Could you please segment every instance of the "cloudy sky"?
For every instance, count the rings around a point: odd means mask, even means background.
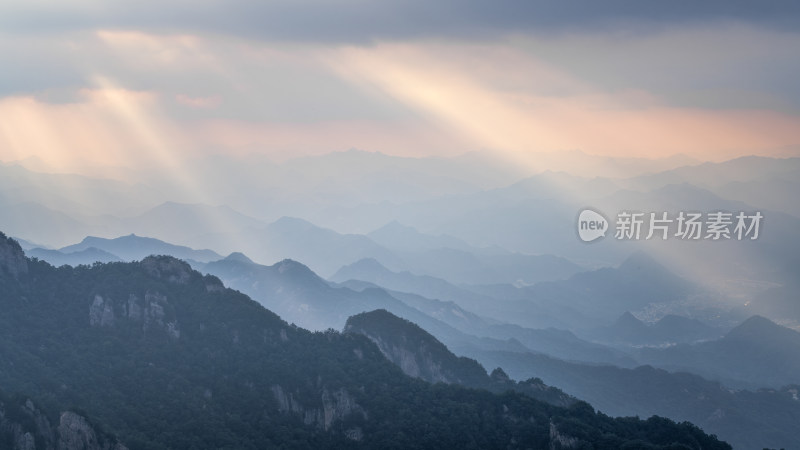
[[[660,157],[681,153],[700,159],[721,160],[748,154],[800,156],[800,8],[796,2],[678,1],[665,2],[619,1],[383,1],[348,0],[234,1],[117,2],[80,0],[0,2],[0,162],[34,158],[54,170],[71,171],[106,165],[180,164],[183,159],[212,154],[242,155],[261,154],[277,159],[356,148],[400,155],[453,155],[481,149],[521,160],[535,152],[573,150],[599,155]]]

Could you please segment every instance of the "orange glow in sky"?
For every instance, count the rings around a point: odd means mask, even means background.
[[[675,104],[665,94],[637,87],[613,90],[568,67],[539,57],[513,39],[481,43],[419,41],[349,45],[265,42],[243,38],[108,30],[70,35],[67,46],[85,82],[57,88],[72,93],[68,101],[49,101],[49,89],[0,95],[0,159],[5,162],[35,157],[55,171],[85,171],[87,167],[158,165],[177,168],[183,159],[210,153],[237,155],[256,153],[279,159],[356,148],[405,156],[450,155],[488,149],[525,165],[536,166],[536,153],[568,150],[608,156],[664,157],[682,153],[701,160],[723,160],[745,155],[800,156],[800,116],[795,109],[745,103],[734,107],[707,107]]]

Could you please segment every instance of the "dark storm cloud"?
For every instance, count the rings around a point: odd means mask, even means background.
[[[145,29],[159,31],[217,32],[265,39],[299,41],[358,42],[380,39],[402,39],[439,36],[459,38],[480,38],[516,32],[527,33],[601,29],[633,24],[643,30],[676,24],[693,24],[711,21],[738,21],[771,28],[796,30],[800,21],[800,2],[785,0],[755,2],[714,0],[700,1],[583,0],[579,1],[527,0],[485,1],[468,0],[412,1],[272,1],[236,0],[223,2],[198,0],[194,2],[169,3],[145,1],[122,4],[109,2],[93,4],[63,2],[55,9],[37,6],[38,2],[13,6],[0,6],[0,28],[17,32],[107,27]]]

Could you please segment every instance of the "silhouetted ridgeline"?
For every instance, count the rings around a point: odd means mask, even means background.
[[[241,293],[224,288],[217,278],[193,271],[185,262],[169,257],[149,257],[140,262],[55,268],[44,262],[25,259],[18,244],[1,236],[0,249],[0,384],[6,391],[24,393],[45,411],[76,411],[132,449],[203,448],[249,449],[262,448],[551,448],[573,447],[618,449],[625,447],[719,449],[731,448],[688,423],[678,424],[665,419],[611,419],[581,401],[568,408],[557,407],[511,391],[503,394],[442,384],[434,385],[409,377],[384,357],[376,345],[363,335],[331,331],[312,333],[288,324]],[[32,448],[49,448],[39,439]]]

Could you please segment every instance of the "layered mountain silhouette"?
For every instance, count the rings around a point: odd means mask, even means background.
[[[365,257],[376,257],[388,261],[399,261],[391,251],[377,244],[364,235],[341,234],[329,229],[319,227],[303,219],[288,217],[283,217],[262,228],[253,228],[237,233],[208,236],[200,241],[211,243],[215,248],[229,248],[235,251],[240,251],[242,247],[234,247],[233,243],[240,242],[248,244],[247,255],[258,261],[280,261],[286,259],[301,260],[316,272],[328,276],[342,266]]]
[[[531,350],[514,339],[499,339],[475,336],[448,324],[448,318],[436,313],[443,305],[439,301],[418,297],[409,300],[416,306],[411,306],[380,287],[370,286],[359,286],[357,290],[345,286],[329,284],[303,264],[290,260],[285,260],[270,266],[259,265],[240,254],[233,254],[226,259],[202,265],[202,270],[223,279],[228,285],[249,295],[269,309],[277,312],[288,321],[311,330],[340,329],[345,326],[348,317],[377,309],[384,309],[398,316],[412,321],[425,329],[447,345],[467,345],[473,348],[522,352]],[[447,316],[459,313],[458,309],[449,309]]]
[[[398,317],[384,310],[377,310],[350,317],[344,327],[345,332],[363,334],[376,344],[382,353],[408,375],[434,383],[440,382],[484,389],[500,393],[510,390],[524,393],[530,396],[556,405],[567,406],[575,403],[575,399],[554,388],[547,386],[539,380],[531,379],[518,383],[514,382],[499,368],[495,369],[490,376],[478,362],[472,359],[456,356],[434,337],[412,322]]]
[[[618,448],[628,445],[664,447],[680,444],[693,449],[731,448],[688,423],[678,424],[665,419],[613,419],[597,413],[583,402],[564,409],[515,392],[499,394],[447,384],[434,385],[409,377],[387,359],[374,343],[362,335],[332,331],[314,333],[292,326],[241,293],[225,288],[218,278],[194,272],[188,264],[168,256],[148,257],[139,262],[55,268],[45,262],[26,259],[19,245],[2,235],[0,239],[0,299],[5,313],[0,317],[0,383],[10,392],[21,392],[54,412],[76,407],[129,448],[258,448],[278,446],[325,448],[427,447],[456,448],[545,448],[560,442]],[[310,276],[300,267],[288,263],[275,268],[301,278]]]
[[[643,366],[633,369],[602,365],[593,365],[563,361],[546,355],[504,352],[476,351],[464,348],[452,348],[457,352],[480,361],[487,367],[500,366],[514,379],[540,378],[545,383],[558,388],[571,395],[589,402],[604,413],[614,416],[633,416],[646,417],[657,414],[679,421],[689,421],[729,442],[736,448],[795,448],[800,446],[800,433],[794,425],[800,417],[800,403],[797,399],[800,385],[789,385],[778,389],[736,390],[687,372],[673,373],[650,366]]]
[[[536,351],[575,360],[632,365],[633,360],[621,353],[600,345],[581,340],[571,333],[554,329],[534,330],[512,325],[501,325],[461,308],[458,304],[449,305],[438,300],[387,290],[375,285],[331,285],[302,264],[288,260],[269,266],[258,265],[236,256],[202,266],[202,270],[219,277],[231,286],[246,293],[283,317],[301,326],[312,329],[341,328],[349,316],[382,308],[420,325],[448,345],[468,345],[477,348],[516,351]]]
[[[196,250],[188,247],[171,244],[157,239],[139,236],[133,234],[111,239],[95,237],[84,238],[80,243],[61,248],[59,251],[64,254],[85,251],[91,248],[97,249],[116,256],[123,260],[128,261],[140,260],[149,255],[169,255],[177,258],[205,262],[220,259],[222,256],[210,250]]]
[[[65,252],[57,250],[37,248],[39,247],[24,251],[28,257],[41,259],[55,266],[68,265],[74,266],[84,264],[88,265],[97,262],[112,262],[121,261],[121,258],[113,254],[95,247],[88,247],[81,250],[70,252]]]
[[[691,371],[736,387],[768,387],[777,388],[790,384],[800,384],[800,361],[797,357],[800,352],[800,333],[785,327],[780,326],[762,316],[753,316],[731,330],[720,339],[689,345],[680,345],[663,349],[643,349],[640,359],[644,362],[673,370]]]
[[[534,395],[521,388],[525,383],[542,394],[552,385],[613,415],[662,415],[678,421],[689,420],[743,448],[797,448],[798,333],[797,275],[799,266],[797,189],[800,159],[748,157],[722,162],[625,160],[570,153],[560,155],[572,162],[539,174],[476,154],[455,158],[401,158],[358,150],[277,163],[262,159],[197,158],[182,169],[202,180],[203,192],[188,192],[177,180],[154,173],[135,177],[141,184],[69,175],[37,173],[19,166],[0,165],[0,229],[27,239],[22,246],[30,259],[21,258],[17,245],[0,246],[0,293],[5,317],[0,319],[0,381],[4,390],[0,442],[57,443],[61,414],[71,412],[86,421],[102,444],[123,443],[130,448],[192,448],[208,438],[215,447],[246,448],[282,442],[295,447],[421,446],[403,423],[467,424],[441,439],[451,446],[499,447],[498,441],[473,440],[468,429],[486,425],[470,415],[476,401],[499,415],[485,415],[502,429],[496,434],[533,447],[549,448],[555,434],[612,448],[633,444],[613,424],[568,407],[570,420],[553,418],[553,427],[524,437],[520,427],[506,432],[505,422],[526,417],[516,409]],[[765,216],[759,240],[619,242],[610,236],[589,246],[575,238],[575,214],[588,206],[612,218],[620,210],[761,212]],[[481,393],[463,404],[461,386],[494,392],[517,391],[501,404]],[[352,333],[338,333],[354,315],[362,331],[380,344]],[[25,409],[46,415],[51,429],[30,421]],[[624,439],[597,444],[600,428]],[[393,392],[373,379],[406,380]],[[387,431],[371,420],[404,418]],[[399,354],[416,363],[419,373],[405,371]],[[150,254],[177,256],[208,276],[198,275],[179,261]],[[223,287],[219,281],[253,298],[258,305]],[[668,446],[643,430],[643,441]],[[425,419],[406,418],[405,411],[422,411]],[[551,413],[529,415],[548,425]],[[437,379],[431,369],[438,364],[445,379]],[[438,381],[446,382],[435,389],[417,388]],[[273,321],[262,306],[281,316]],[[360,395],[377,395],[365,404]],[[487,375],[483,368],[504,368]]]
[[[413,227],[408,226],[394,220],[379,228],[368,233],[367,236],[380,245],[396,251],[415,252],[445,248],[457,249],[471,251],[476,249],[462,240],[444,234],[438,236],[428,235],[421,233]]]
[[[417,294],[429,298],[453,302],[468,307],[483,305],[491,301],[493,297],[477,294],[469,290],[455,285],[443,279],[427,275],[417,275],[407,271],[393,272],[373,258],[365,258],[343,267],[330,277],[331,281],[340,283],[352,280],[365,281],[391,290]]]
[[[403,262],[402,268],[407,269],[417,274],[441,278],[456,284],[481,284],[504,283],[532,284],[541,281],[564,279],[585,269],[568,260],[552,255],[529,255],[510,252],[498,247],[479,248],[468,245],[464,241],[445,235],[434,236],[421,233],[412,227],[394,221],[366,235],[374,241],[398,254]]]
[[[665,315],[657,321],[651,324],[646,324],[627,311],[610,326],[602,327],[587,333],[593,339],[611,344],[627,346],[664,346],[679,343],[690,343],[718,338],[723,334],[723,330],[709,325],[699,320],[671,314]]]
[[[503,301],[497,301],[491,304],[491,316],[510,323],[534,328],[555,327],[576,330],[594,329],[600,324],[612,324],[623,312],[639,310],[654,304],[666,304],[685,299],[689,294],[701,291],[699,286],[676,275],[645,253],[636,252],[615,268],[606,268],[578,273],[565,280],[539,283],[532,286],[520,288],[506,285],[481,286],[470,289],[483,295],[487,295]],[[488,314],[488,308],[475,312]]]

